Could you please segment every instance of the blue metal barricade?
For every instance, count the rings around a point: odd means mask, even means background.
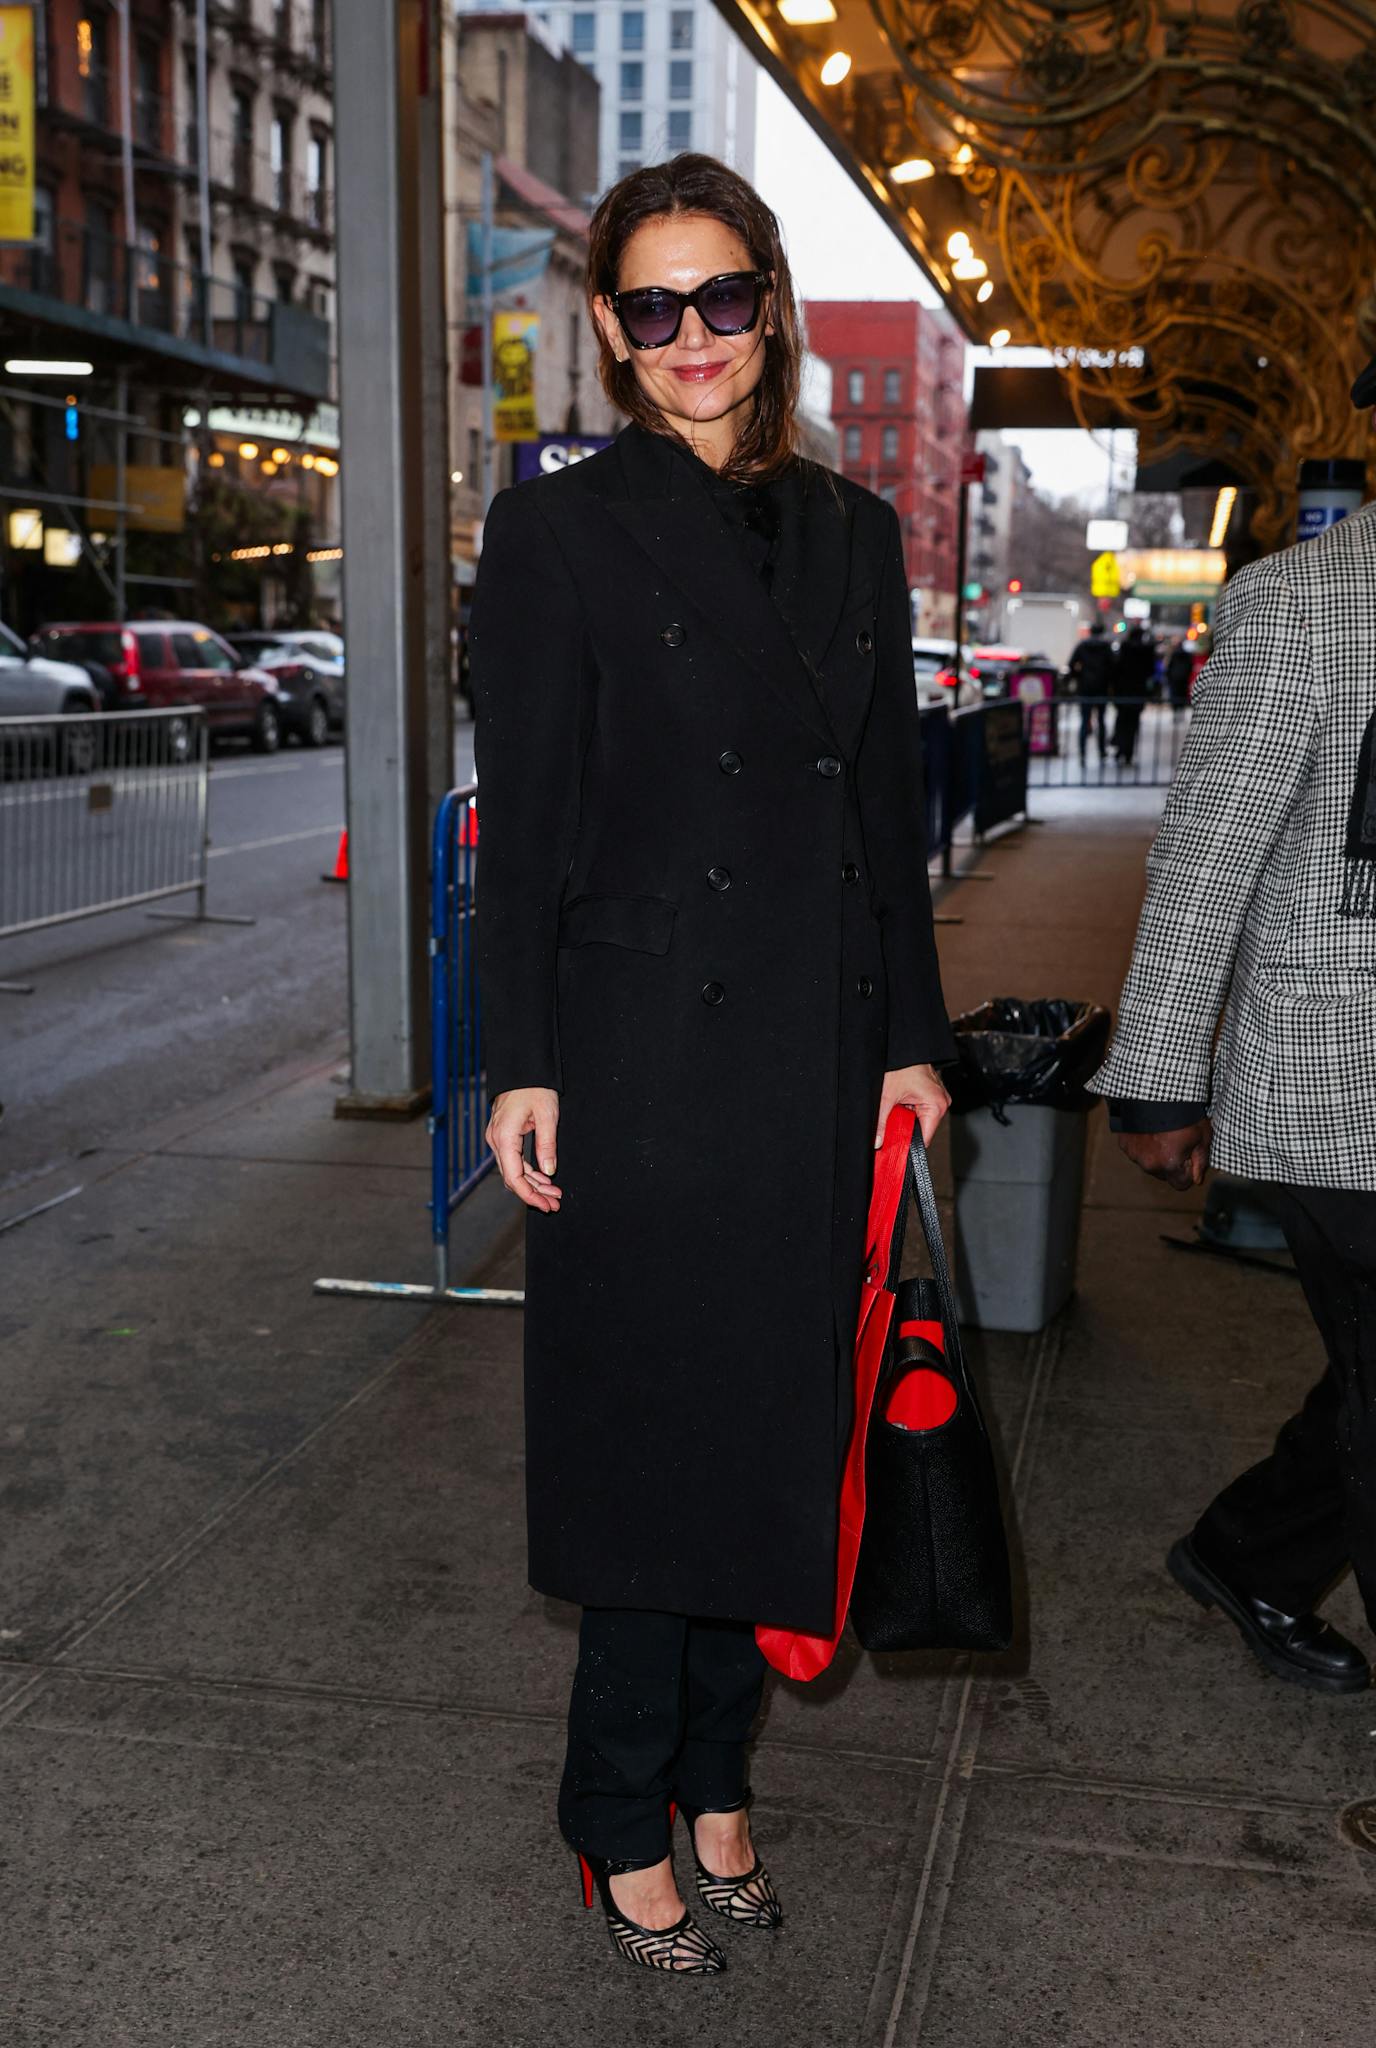
[[[484,1140],[487,1112],[474,937],[474,889],[478,826],[474,783],[451,790],[441,802],[435,824],[432,867],[431,1002],[433,1092],[431,1116],[431,1221],[438,1293],[448,1291],[448,1227],[453,1211],[495,1164]]]
[[[431,1143],[431,1230],[435,1259],[435,1281],[431,1286],[402,1282],[321,1278],[313,1284],[317,1294],[521,1307],[522,1290],[448,1285],[450,1221],[456,1208],[496,1164],[484,1142],[487,1108],[475,950],[474,918],[477,838],[476,783],[449,791],[439,806],[433,837],[430,952],[431,974],[432,1103],[429,1124]]]

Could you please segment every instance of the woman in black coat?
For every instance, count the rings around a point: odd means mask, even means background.
[[[913,1103],[929,1139],[947,1104],[932,1064],[951,1054],[932,931],[907,581],[898,521],[889,505],[794,453],[802,341],[777,220],[744,180],[711,159],[692,155],[634,173],[606,194],[592,223],[588,286],[606,391],[630,421],[611,447],[563,471],[499,494],[487,520],[470,632],[482,832],[477,899],[491,1144],[506,1183],[528,1205],[526,1343],[529,1569],[534,1588],[584,1607],[559,1817],[624,1953],[661,1969],[719,1970],[725,1957],[682,1907],[668,1855],[674,1807],[686,1813],[704,1903],[748,1926],[777,1926],[780,1904],[749,1838],[744,1749],[763,1683],[755,1623],[832,1631],[839,1478],[851,1424],[850,1374],[874,1147],[890,1106]]]

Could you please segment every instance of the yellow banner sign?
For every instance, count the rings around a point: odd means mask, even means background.
[[[34,235],[34,11],[31,5],[0,5],[0,242],[32,242]]]
[[[180,532],[185,526],[186,473],[182,468],[170,465],[143,465],[127,464],[124,475],[128,526],[135,531]],[[94,464],[88,472],[90,497],[113,503],[117,497],[117,472],[113,464]],[[91,522],[98,527],[109,527],[114,513],[95,511]]]
[[[1215,588],[1222,584],[1226,569],[1226,555],[1222,549],[1194,548],[1131,550],[1121,556],[1123,582],[1133,585],[1140,582],[1157,586],[1193,589],[1200,586]]]
[[[535,353],[538,341],[539,315],[530,311],[495,312],[493,327],[494,438],[500,442],[530,441],[538,438],[535,386]]]

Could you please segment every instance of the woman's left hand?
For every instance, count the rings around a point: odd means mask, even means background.
[[[898,1106],[908,1106],[915,1110],[924,1145],[929,1146],[950,1104],[950,1096],[932,1065],[915,1065],[885,1072],[875,1140],[875,1149],[881,1147],[890,1110]]]

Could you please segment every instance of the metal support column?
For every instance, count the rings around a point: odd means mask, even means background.
[[[425,1107],[429,1066],[427,885],[429,850],[426,675],[428,621],[449,571],[449,523],[434,516],[440,493],[425,483],[428,466],[448,467],[447,435],[434,431],[434,367],[444,347],[425,330],[443,317],[443,283],[421,281],[442,264],[440,123],[426,102],[441,94],[434,0],[376,0],[368,7],[337,0],[334,11],[336,132],[348,140],[337,157],[340,397],[346,435],[342,482],[343,593],[350,681],[346,768],[349,865],[350,1090],[336,1105],[340,1114],[409,1116]]]

